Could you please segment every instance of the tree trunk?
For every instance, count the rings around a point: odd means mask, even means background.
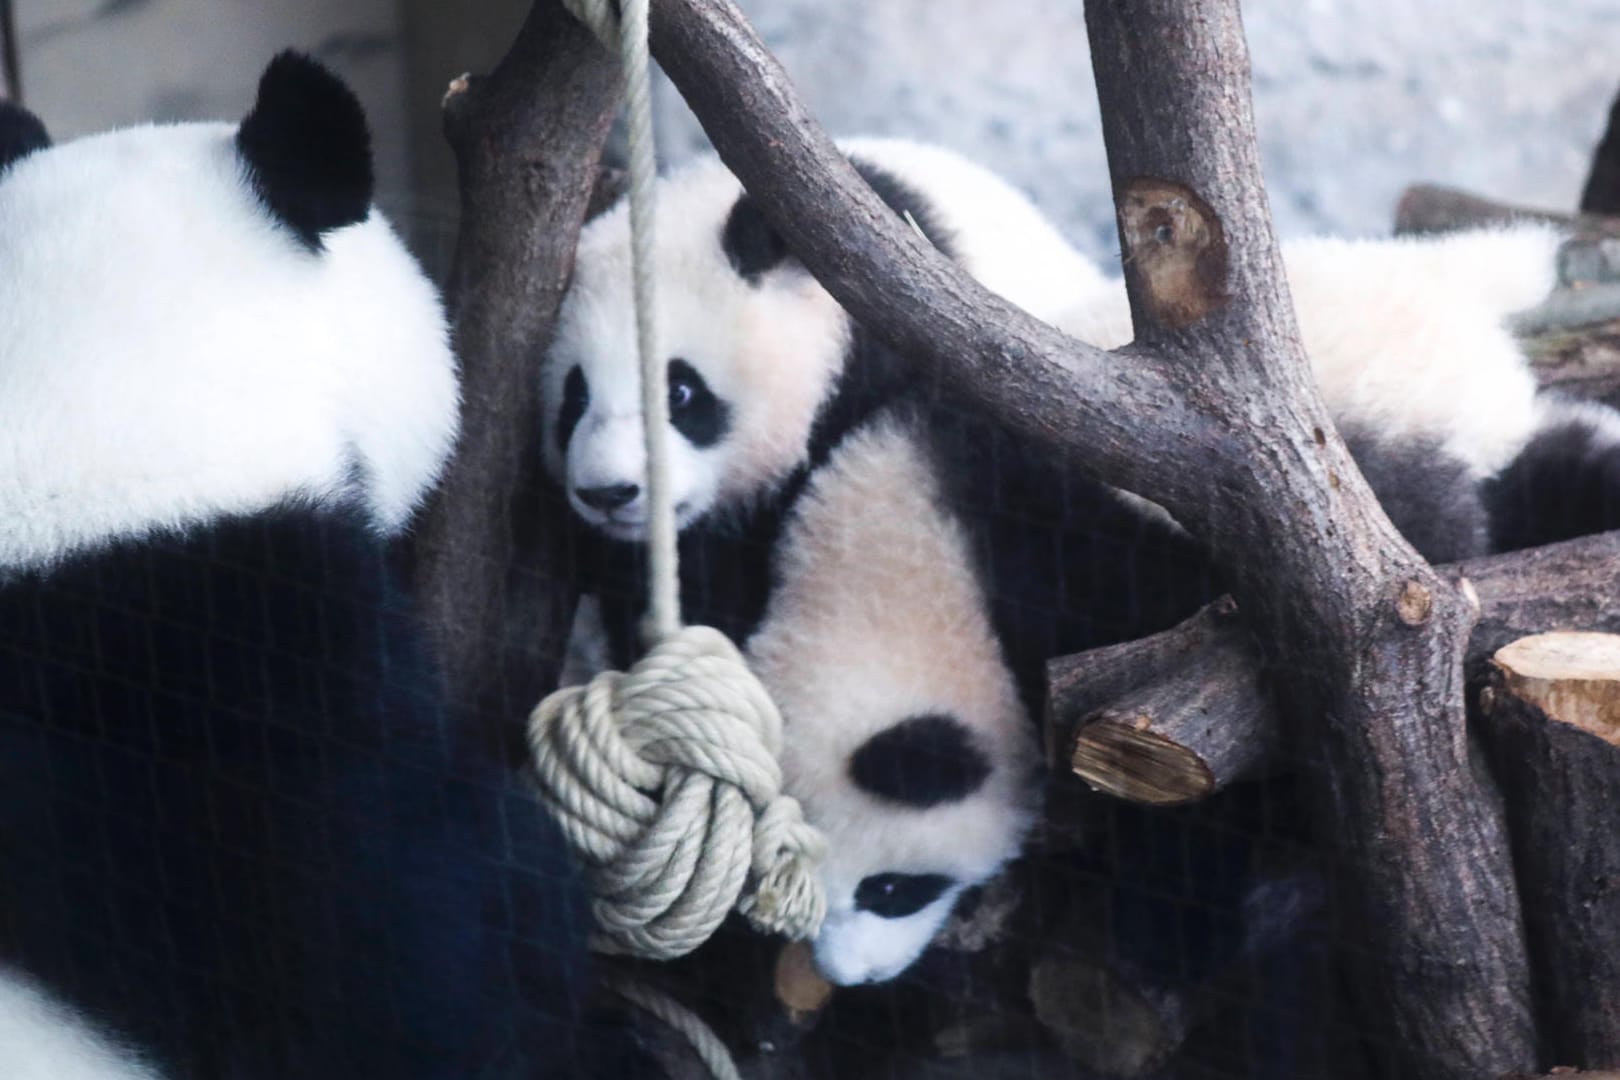
[[[542,472],[537,366],[571,272],[575,242],[597,177],[597,163],[617,104],[617,61],[554,0],[538,0],[507,56],[490,76],[454,84],[445,104],[445,128],[460,170],[461,228],[447,292],[463,379],[462,433],[454,460],[414,534],[414,581],[426,618],[434,629],[453,702],[489,724],[508,753],[522,754],[523,719],[541,697],[555,687],[577,594],[568,552],[570,509]]]
[[[1562,633],[1523,638],[1496,652],[1489,684],[1480,694],[1481,729],[1506,800],[1538,998],[1545,1060],[1588,1068],[1620,1068],[1620,832],[1614,825],[1620,790],[1620,635]]]

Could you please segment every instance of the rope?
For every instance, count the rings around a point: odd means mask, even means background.
[[[727,1046],[700,1016],[688,1009],[667,993],[635,979],[608,975],[603,977],[604,984],[615,993],[651,1015],[682,1036],[716,1080],[741,1080],[741,1076]]]
[[[728,638],[710,627],[689,627],[656,646],[627,673],[603,672],[584,686],[566,688],[547,697],[530,717],[530,738],[540,795],[589,869],[599,950],[665,960],[686,954],[708,939],[734,904],[757,928],[795,938],[813,937],[824,913],[824,899],[813,874],[826,849],[821,835],[804,823],[797,801],[780,794],[781,717]]]
[[[780,793],[781,716],[731,641],[713,628],[680,626],[674,515],[668,484],[666,380],[653,326],[652,204],[655,168],[649,89],[646,0],[621,0],[622,30],[612,0],[564,0],[564,5],[622,57],[629,114],[631,227],[638,342],[641,360],[651,516],[650,650],[628,673],[605,672],[584,686],[564,688],[544,699],[530,715],[529,733],[539,794],[589,869],[598,951],[671,960],[706,941],[734,905],[759,929],[801,940],[815,936],[826,908],[815,871],[826,850],[823,838],[803,821],[798,802]]]

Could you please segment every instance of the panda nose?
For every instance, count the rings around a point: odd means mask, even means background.
[[[576,493],[582,502],[594,509],[606,512],[624,507],[636,498],[640,490],[637,485],[627,483],[584,488],[576,488]]]

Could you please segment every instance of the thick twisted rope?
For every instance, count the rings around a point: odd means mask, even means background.
[[[647,46],[647,0],[622,0],[622,29],[611,0],[564,0],[565,5],[623,58],[629,115],[631,231],[649,480],[652,649],[628,673],[606,672],[584,685],[550,694],[531,714],[529,734],[540,795],[588,867],[592,886],[596,949],[662,960],[684,955],[708,939],[734,905],[760,929],[798,939],[815,936],[826,906],[814,872],[825,851],[823,838],[803,822],[798,802],[780,793],[781,718],[773,702],[731,642],[713,628],[680,626],[674,516],[668,485],[666,381],[653,326],[652,202],[655,177]]]

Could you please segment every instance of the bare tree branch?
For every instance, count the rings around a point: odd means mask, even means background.
[[[1285,728],[1269,695],[1261,693],[1261,657],[1248,629],[1217,604],[1167,631],[1137,641],[1053,660],[1049,666],[1049,749],[1053,763],[1068,763],[1092,786],[1135,801],[1163,804],[1205,797],[1238,780],[1270,773]],[[1483,609],[1467,644],[1467,669],[1477,675],[1495,650],[1521,637],[1550,630],[1620,632],[1620,599],[1613,590],[1615,567],[1620,564],[1620,533],[1611,533],[1525,551],[1479,558],[1441,568],[1449,578],[1471,582]]]
[[[540,697],[554,687],[576,598],[567,559],[569,509],[541,470],[539,395],[535,370],[572,269],[574,247],[617,101],[617,61],[554,0],[538,0],[506,57],[490,76],[454,85],[445,106],[445,126],[460,172],[461,226],[448,293],[465,394],[461,439],[454,458],[414,537],[414,579],[427,621],[435,629],[453,700],[499,726],[501,739],[515,749],[522,719]]]
[[[902,352],[932,357],[946,382],[978,398],[991,413],[1096,477],[1154,499],[1212,545],[1245,612],[1274,651],[1287,712],[1312,726],[1300,735],[1324,750],[1316,776],[1326,834],[1340,854],[1340,880],[1354,928],[1367,939],[1360,1002],[1406,1075],[1477,1077],[1527,1065],[1534,1059],[1527,965],[1499,807],[1470,767],[1463,724],[1461,656],[1473,610],[1401,540],[1358,475],[1317,396],[1297,340],[1258,169],[1250,107],[1246,48],[1233,0],[1157,0],[1129,5],[1093,0],[1087,12],[1138,343],[1109,356],[1075,344],[990,296],[892,219],[809,117],[783,73],[733,6],[720,0],[656,0],[653,48],[718,149],[810,269],[854,316]]]

